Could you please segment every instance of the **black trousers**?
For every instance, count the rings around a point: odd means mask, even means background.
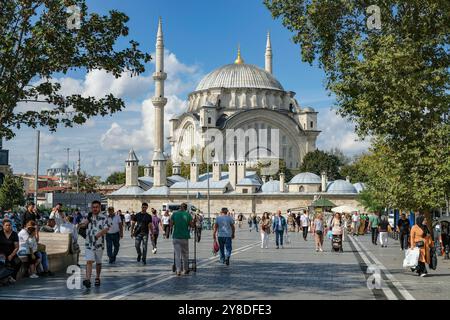
[[[308,232],[308,227],[302,227],[303,231],[303,237],[306,241],[307,238]]]
[[[13,261],[6,261],[6,267],[10,268],[14,270],[14,272],[12,275],[12,276],[15,280],[17,278],[17,274],[21,267],[22,263],[21,259],[17,256],[16,256],[11,260]]]
[[[165,224],[163,225],[164,235],[166,239],[169,239],[170,237],[170,226],[169,224]]]
[[[151,240],[153,249],[156,249],[157,247],[157,242],[159,234],[155,234],[151,235]]]
[[[378,234],[378,228],[373,228],[373,227],[371,228],[372,234],[372,243],[376,245],[377,244]]]
[[[409,233],[405,232],[401,232],[399,237],[400,241],[401,249],[404,250],[408,249],[409,245],[408,246]]]

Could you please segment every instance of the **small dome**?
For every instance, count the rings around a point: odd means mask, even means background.
[[[358,193],[356,188],[349,182],[344,180],[336,180],[328,186],[327,192],[330,193],[334,193],[338,194],[345,193],[350,193],[354,194]]]
[[[67,164],[61,162],[58,162],[54,163],[51,167],[51,169],[56,170],[67,170],[70,168],[67,165]]]
[[[204,77],[197,86],[196,91],[206,90],[216,88],[237,88],[235,89],[245,88],[268,89],[285,91],[279,81],[274,78],[271,74],[264,70],[257,67],[257,66],[241,63],[243,64],[232,64],[221,67],[213,71]]]
[[[276,193],[280,192],[280,182],[277,180],[272,180],[263,184],[261,191],[264,193]]]
[[[310,107],[306,107],[301,110],[304,112],[314,112],[316,111],[312,108]]]
[[[357,191],[359,193],[366,189],[366,185],[363,183],[359,182],[354,184],[353,185]]]
[[[291,180],[289,184],[321,184],[321,178],[317,175],[313,173],[308,172],[304,172],[297,175]]]

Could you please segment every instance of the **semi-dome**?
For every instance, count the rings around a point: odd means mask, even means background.
[[[308,172],[304,172],[304,173],[297,174],[290,182],[290,184],[321,184],[321,178],[317,175],[313,173]]]
[[[261,190],[264,193],[276,193],[280,192],[280,181],[276,180],[272,180],[267,182],[262,185]]]
[[[206,90],[216,88],[250,88],[267,89],[284,91],[284,89],[278,80],[277,80],[268,72],[256,66],[248,64],[234,64],[226,65],[215,70],[204,77],[197,86],[196,91]]]
[[[327,191],[329,193],[335,193],[339,194],[346,193],[354,193],[352,194],[358,193],[355,187],[349,182],[345,180],[336,180],[329,185]]]
[[[353,185],[357,191],[359,193],[365,190],[366,189],[366,185],[364,183],[360,182],[354,184]]]

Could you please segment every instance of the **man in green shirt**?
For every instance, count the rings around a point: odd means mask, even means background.
[[[371,228],[372,236],[372,243],[375,245],[377,245],[378,233],[378,228],[380,221],[379,213],[373,213],[373,214],[369,216],[369,227]]]
[[[187,204],[183,203],[180,208],[180,211],[175,212],[172,216],[170,220],[171,226],[171,230],[173,227],[173,236],[172,234],[175,256],[175,260],[176,270],[177,276],[181,276],[182,271],[185,276],[189,271],[188,267],[189,249],[190,227],[195,227],[195,222],[190,214],[187,210]],[[181,265],[183,261],[183,268]]]

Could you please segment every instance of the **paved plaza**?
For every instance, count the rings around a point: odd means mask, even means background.
[[[450,299],[450,262],[444,262],[440,256],[437,271],[430,271],[430,277],[421,278],[402,268],[403,255],[397,242],[391,239],[388,248],[375,247],[370,242],[370,236],[348,237],[344,243],[344,253],[339,254],[330,251],[330,243],[326,240],[324,253],[315,253],[312,234],[305,243],[300,233],[290,233],[291,243],[286,245],[284,249],[276,250],[272,234],[269,249],[260,249],[260,234],[243,229],[238,229],[233,246],[233,253],[230,266],[220,264],[217,257],[212,256],[212,231],[203,231],[202,239],[198,246],[198,271],[187,276],[176,277],[172,270],[173,254],[172,241],[160,238],[157,255],[153,255],[150,248],[146,267],[136,261],[134,242],[126,231],[116,264],[108,266],[106,253],[104,257],[105,262],[102,277],[102,286],[98,288],[69,290],[66,284],[69,274],[60,273],[53,277],[34,279],[24,279],[13,286],[0,288],[0,299],[50,299],[97,299],[118,300],[171,299],[175,300],[186,299],[202,300],[207,299],[265,299],[269,300],[286,299],[368,300],[443,299]],[[374,283],[371,290],[368,286],[368,280],[378,277],[380,271],[380,289]],[[84,275],[84,259],[81,253],[80,262]]]

